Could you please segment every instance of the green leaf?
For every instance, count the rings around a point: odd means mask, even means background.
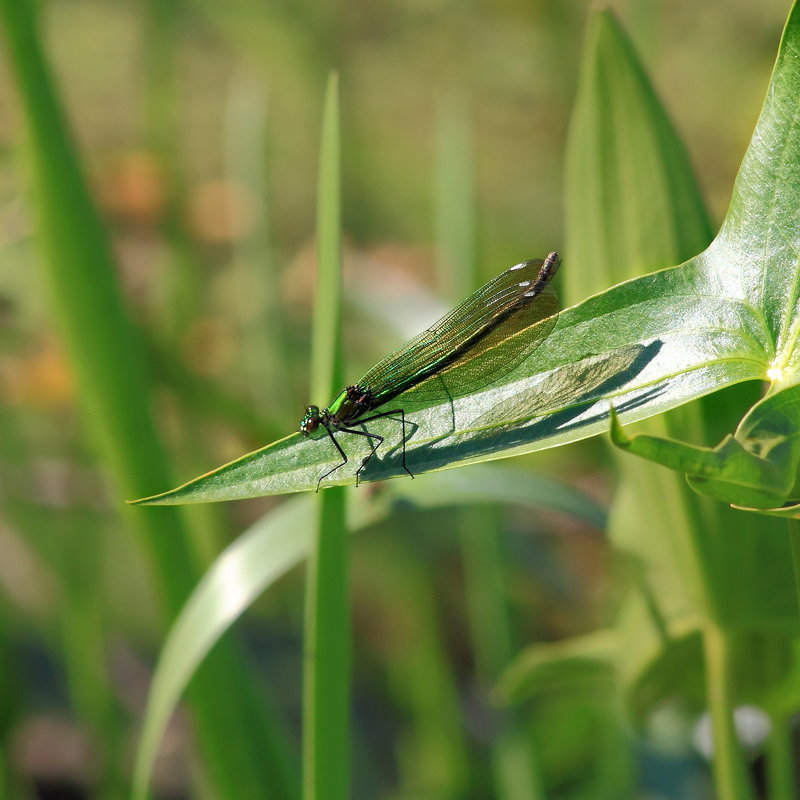
[[[565,213],[568,263],[562,272],[569,302],[575,302],[612,284],[685,259],[705,248],[714,236],[684,145],[653,89],[632,44],[612,12],[604,8],[591,16],[588,24],[577,95],[570,123],[565,168]]]
[[[615,631],[602,630],[570,641],[535,645],[523,651],[503,675],[496,691],[500,702],[515,703],[531,698],[535,701],[535,725],[533,733],[543,772],[550,777],[550,788],[567,784],[575,789],[568,795],[574,797],[609,798],[628,797],[634,795],[635,766],[632,759],[629,735],[616,692],[618,677],[609,657],[619,643]],[[597,730],[603,730],[602,743],[597,740]]]
[[[522,651],[504,672],[496,687],[496,695],[504,703],[513,704],[541,693],[583,685],[607,690],[618,680],[612,663],[619,646],[619,635],[613,630],[603,629],[581,637],[576,637],[560,642],[535,644]]]
[[[622,283],[561,313],[557,327],[533,355],[499,384],[469,396],[427,407],[415,402],[412,391],[401,400],[416,428],[407,442],[407,463],[414,474],[543,449],[590,436],[607,429],[610,402],[626,422],[646,418],[729,385],[753,379],[791,385],[800,357],[793,346],[798,333],[797,299],[800,282],[797,254],[800,249],[796,210],[800,205],[800,128],[793,123],[800,98],[800,14],[795,6],[788,21],[763,109],[735,184],[729,211],[719,234],[705,251],[679,266]],[[330,440],[304,439],[296,434],[171,491],[140,502],[165,504],[208,501],[314,489],[318,477],[340,460]],[[400,432],[391,420],[381,420],[369,429],[388,438],[377,457],[362,474],[365,481],[401,476]],[[364,454],[350,441],[351,464],[331,476],[330,484],[350,484]]]

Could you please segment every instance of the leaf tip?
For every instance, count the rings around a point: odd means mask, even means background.
[[[626,449],[630,442],[630,438],[624,433],[617,414],[611,402],[609,405],[609,434],[612,442],[615,446]]]
[[[126,505],[133,506],[161,505],[174,504],[172,497],[177,490],[173,489],[165,492],[136,499],[129,500],[125,500]]]

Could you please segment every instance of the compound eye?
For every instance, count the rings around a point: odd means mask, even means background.
[[[301,422],[300,427],[300,431],[305,434],[308,434],[316,430],[319,424],[319,420],[315,418],[304,418]]]
[[[320,409],[316,406],[309,406],[306,408],[306,412],[300,423],[300,431],[306,435],[316,430],[320,423]]]

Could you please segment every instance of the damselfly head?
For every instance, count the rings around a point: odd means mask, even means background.
[[[308,435],[316,430],[322,420],[319,407],[311,405],[306,408],[305,414],[300,423],[300,430],[304,435]]]

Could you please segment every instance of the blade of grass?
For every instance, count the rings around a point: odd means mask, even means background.
[[[10,61],[27,125],[27,148],[51,298],[75,378],[78,399],[99,456],[114,481],[117,498],[146,491],[169,479],[166,456],[159,442],[147,400],[150,388],[141,347],[128,320],[105,232],[92,203],[41,50],[35,26],[34,5],[28,1],[2,0],[0,10]],[[263,799],[266,785],[276,786],[274,797],[292,797],[280,768],[273,737],[239,657],[229,643],[222,643],[198,675],[190,693],[202,747],[219,797]],[[173,511],[153,514],[128,511],[126,518],[135,526],[152,562],[157,590],[170,618],[176,614],[197,579],[196,558],[187,543],[182,515]],[[230,729],[248,722],[248,735],[237,748],[227,747]]]
[[[345,517],[345,496],[343,486],[318,494],[315,536],[307,571],[303,717],[303,797],[307,800],[345,800],[349,796],[350,770],[349,696],[350,643],[348,589],[347,527]],[[312,350],[312,392],[315,397],[333,397],[341,384],[340,309],[341,283],[340,137],[338,91],[338,77],[332,73],[327,82],[320,149],[317,221],[317,269]]]

